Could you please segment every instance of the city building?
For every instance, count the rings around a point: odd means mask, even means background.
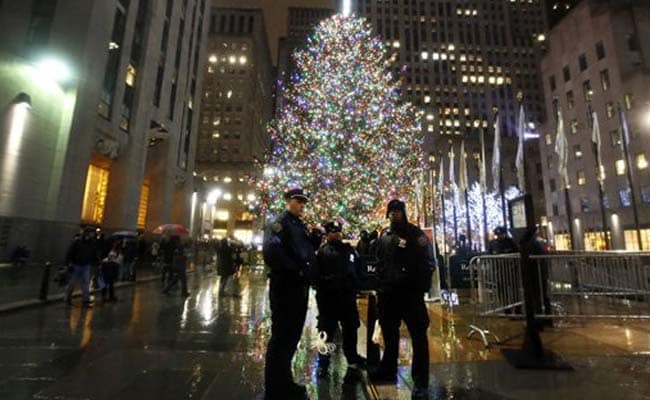
[[[426,152],[435,165],[448,157],[449,149],[453,146],[457,155],[462,139],[472,160],[480,153],[480,131],[485,130],[488,160],[491,156],[495,109],[499,111],[502,123],[503,145],[501,150],[505,186],[516,184],[514,164],[516,148],[514,141],[520,94],[526,109],[530,133],[537,132],[544,113],[541,83],[538,68],[541,49],[545,39],[546,26],[545,5],[542,0],[508,1],[483,0],[471,2],[433,1],[406,2],[371,0],[354,0],[352,8],[357,15],[366,17],[376,32],[397,55],[394,72],[398,76],[404,75],[403,96],[424,113],[423,126]],[[527,188],[536,200],[543,198],[539,176],[535,172],[539,163],[538,146],[527,146]],[[471,182],[475,180],[479,170],[472,161],[469,168]]]
[[[201,88],[198,66],[202,64],[207,26],[206,0],[166,1],[136,0],[94,0],[74,1],[32,0],[0,2],[0,23],[4,27],[0,45],[0,100],[3,112],[0,129],[0,258],[6,259],[17,245],[28,246],[35,258],[58,260],[81,224],[113,229],[150,230],[163,223],[188,223],[198,116]]]
[[[641,39],[650,37],[650,4],[645,1],[618,1],[591,0],[582,2],[548,33],[547,52],[541,64],[548,118],[545,123],[540,148],[544,176],[548,229],[558,249],[569,248],[569,230],[571,225],[575,239],[574,248],[591,250],[604,248],[606,243],[603,233],[603,210],[613,249],[639,249],[635,227],[631,187],[638,209],[643,249],[650,249],[650,171],[647,164],[650,153],[650,43]],[[568,144],[569,203],[573,216],[571,220],[558,170],[558,158],[555,153],[556,103],[562,113]],[[603,208],[599,192],[597,159],[593,149],[590,110],[597,113],[601,136],[601,153],[604,181]],[[632,187],[628,183],[625,157],[622,147],[622,120],[619,108],[629,123]]]
[[[282,108],[284,101],[282,95],[282,91],[290,80],[295,70],[295,65],[293,61],[293,55],[295,51],[302,48],[307,44],[307,40],[314,31],[317,24],[321,21],[328,18],[334,14],[334,10],[325,8],[290,7],[288,11],[288,16],[287,33],[286,37],[280,38],[278,49],[277,76],[276,113]]]
[[[273,69],[263,13],[258,9],[216,8],[211,9],[207,59],[203,66],[204,85],[199,142],[196,153],[195,179],[202,184],[198,194],[196,219],[202,222],[194,224],[194,233],[206,237],[222,237],[231,235],[245,242],[252,241],[255,221],[248,206],[255,202],[254,181],[262,172],[262,163],[270,145],[266,126],[272,115],[273,105]]]
[[[553,27],[559,23],[563,17],[569,13],[573,7],[575,7],[580,0],[547,0],[547,13],[550,27]]]

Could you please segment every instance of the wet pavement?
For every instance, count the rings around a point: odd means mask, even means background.
[[[436,304],[429,304],[429,314],[432,322],[429,330],[431,363],[431,399],[487,400],[518,399],[650,399],[650,322],[633,321],[568,323],[561,322],[551,329],[546,329],[542,336],[547,348],[562,356],[574,370],[569,371],[529,370],[516,369],[505,361],[500,350],[521,348],[522,342],[523,323],[515,320],[485,320],[473,318],[474,313],[471,307],[463,306],[452,309]],[[379,386],[374,388],[372,397],[376,399],[408,400],[413,386],[408,365],[410,361],[411,349],[407,331],[403,328],[400,350],[399,382],[397,386]],[[488,327],[502,339],[503,344],[486,349],[477,338],[470,340],[466,338],[470,323]]]
[[[217,275],[194,273],[190,278],[191,297],[183,300],[178,293],[166,297],[161,294],[158,280],[118,290],[119,303],[98,304],[90,309],[53,304],[0,315],[0,400],[42,399],[46,400],[165,399],[261,399],[263,391],[263,361],[269,332],[267,284],[262,271],[254,271],[240,277],[240,298],[219,296]],[[650,399],[650,324],[646,322],[592,322],[581,324],[563,323],[543,334],[546,346],[565,357],[573,371],[536,371],[515,369],[504,360],[501,349],[520,347],[523,323],[513,320],[482,320],[473,318],[473,310],[466,306],[451,309],[435,304],[429,304],[432,400],[575,399]],[[334,369],[329,379],[320,380],[316,377],[314,341],[315,312],[312,302],[304,337],[294,363],[294,371],[299,380],[308,384],[312,400],[364,399],[364,386],[354,374],[347,374],[343,357],[338,352],[334,357]],[[405,329],[401,342],[399,385],[369,387],[368,399],[409,400],[412,386],[408,364],[410,360],[410,344]],[[465,338],[471,323],[490,326],[506,342],[486,350],[479,340]],[[361,325],[359,349],[363,355],[365,347],[365,327]],[[365,304],[360,301],[361,315],[366,316]]]
[[[69,400],[134,399],[261,399],[263,394],[263,361],[268,334],[268,297],[266,281],[262,271],[242,275],[240,282],[240,298],[219,296],[217,276],[196,273],[190,279],[191,297],[184,299],[177,294],[166,296],[160,294],[160,283],[156,281],[122,289],[117,292],[120,301],[114,304],[97,302],[94,308],[86,309],[77,306],[67,309],[62,303],[0,316],[0,400],[45,399]],[[363,399],[363,389],[359,381],[348,376],[341,356],[334,357],[334,366],[331,378],[319,382],[314,372],[316,354],[312,347],[312,332],[307,329],[293,367],[300,380],[307,383],[313,399]],[[308,326],[314,326],[315,314],[310,310]]]

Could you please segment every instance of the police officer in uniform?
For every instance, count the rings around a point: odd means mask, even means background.
[[[302,220],[303,208],[309,199],[302,189],[294,189],[286,193],[284,197],[288,208],[266,229],[263,250],[264,259],[270,270],[270,298],[272,331],[266,354],[265,376],[266,400],[308,399],[305,387],[294,383],[291,370],[291,362],[302,333],[308,306],[308,296],[309,280],[316,266],[315,249],[308,231]]]
[[[415,385],[412,395],[413,399],[428,399],[429,373],[429,356],[427,330],[429,323],[428,313],[424,301],[424,294],[429,290],[432,274],[435,267],[431,243],[427,236],[416,226],[408,222],[405,203],[394,199],[387,206],[387,216],[390,220],[390,227],[383,231],[378,241],[376,248],[378,262],[377,271],[379,278],[378,304],[379,312],[379,321],[382,329],[385,345],[385,351],[378,369],[370,375],[370,379],[376,383],[397,383],[399,332],[400,322],[404,321],[410,333],[413,348],[412,375]]]
[[[326,233],[326,241],[317,252],[319,271],[316,281],[316,297],[318,308],[318,330],[326,334],[328,344],[332,342],[337,326],[341,324],[343,340],[343,352],[347,360],[349,368],[365,368],[366,360],[357,353],[357,331],[360,325],[356,299],[356,295],[361,283],[361,261],[357,253],[352,246],[342,241],[342,225],[337,222],[329,222],[324,225]],[[319,354],[318,376],[324,377],[328,374],[330,362],[330,356],[325,354]]]

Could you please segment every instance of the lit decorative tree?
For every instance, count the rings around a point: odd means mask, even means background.
[[[421,166],[420,116],[409,103],[400,100],[400,83],[388,69],[396,57],[389,55],[383,42],[377,37],[372,36],[370,26],[362,19],[337,15],[321,22],[305,48],[294,55],[298,70],[282,93],[287,102],[269,129],[272,142],[272,151],[266,163],[264,176],[258,183],[262,211],[275,214],[282,209],[282,193],[292,187],[302,187],[313,196],[307,219],[317,223],[338,218],[347,221],[349,233],[383,222],[383,208],[389,199],[398,197],[411,203],[414,196],[414,181]]]

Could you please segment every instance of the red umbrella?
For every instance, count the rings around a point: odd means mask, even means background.
[[[152,230],[154,234],[158,234],[181,235],[186,235],[190,233],[186,228],[181,225],[177,224],[164,224]]]

